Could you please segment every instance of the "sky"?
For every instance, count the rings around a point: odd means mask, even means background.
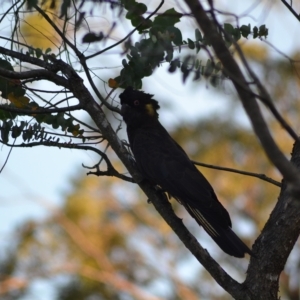
[[[66,195],[72,191],[71,179],[87,171],[81,165],[95,165],[95,159],[90,153],[75,150],[40,147],[32,148],[14,148],[10,153],[10,148],[0,145],[0,169],[5,165],[0,175],[0,255],[4,248],[12,242],[13,237],[12,233],[15,227],[30,219],[40,220],[46,217],[51,211],[50,207],[56,207],[62,204]],[[155,93],[155,99],[163,103],[159,118],[169,131],[174,125],[206,117],[213,113],[222,112],[225,98],[232,97],[231,90],[220,98],[220,94],[216,93],[208,84],[203,83],[196,87],[190,83],[183,85],[179,72],[172,74],[165,72],[167,67],[163,66],[156,71],[153,77],[144,79],[144,92]],[[282,4],[274,7],[269,3],[273,1],[264,1],[264,6],[258,6],[259,15],[254,9],[251,15],[259,17],[242,19],[242,23],[257,25],[264,23],[270,28],[267,40],[284,53],[290,54],[292,50],[299,49],[300,43],[299,34],[300,24],[287,10]],[[235,4],[235,8],[239,13],[246,10],[245,4],[258,2],[256,1],[231,1],[231,5]],[[249,126],[246,116],[240,118]],[[1,26],[7,29],[7,24],[2,23]],[[271,55],[279,55],[274,50]],[[0,5],[0,12],[5,7]],[[4,44],[0,39],[0,47]],[[225,6],[227,1],[221,1]],[[118,90],[116,95],[122,91]]]

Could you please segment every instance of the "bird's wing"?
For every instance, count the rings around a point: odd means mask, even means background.
[[[211,186],[207,180],[193,164],[182,149],[168,134],[164,129],[156,131],[146,131],[136,135],[132,144],[132,149],[138,166],[144,176],[155,184],[161,185],[162,189],[169,193],[183,205],[200,226],[201,225],[220,247],[224,252],[237,257],[244,257],[244,253],[252,254],[251,250],[247,247],[231,229],[231,222],[229,214],[218,200]]]
[[[168,192],[182,204],[183,204],[196,220],[203,226],[207,218],[212,219],[220,226],[226,227],[231,226],[230,218],[228,213],[218,200],[211,186],[207,180],[193,164],[180,146],[168,135],[163,136],[160,132],[152,134],[148,132],[148,135],[141,134],[134,146],[133,151],[138,165],[144,176],[153,182],[161,186],[164,190]]]

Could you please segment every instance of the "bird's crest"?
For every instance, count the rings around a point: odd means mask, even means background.
[[[121,104],[126,104],[132,107],[139,109],[143,108],[147,115],[152,116],[150,117],[158,116],[157,111],[160,107],[157,101],[153,99],[152,100],[153,95],[145,93],[141,91],[135,90],[131,87],[127,87],[124,91],[124,92],[120,94]]]

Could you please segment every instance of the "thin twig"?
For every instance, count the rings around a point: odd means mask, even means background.
[[[0,105],[0,111],[2,110],[4,111],[13,112],[21,114],[31,115],[40,114],[49,114],[53,113],[66,112],[78,110],[83,109],[83,106],[80,104],[79,104],[72,106],[68,107],[64,107],[52,109],[45,108],[29,109],[24,109],[7,105]]]
[[[0,68],[0,76],[5,78],[6,79],[21,79],[19,80],[26,79],[31,79],[32,81],[37,80],[41,80],[46,79],[56,84],[64,87],[67,88],[69,87],[68,81],[63,77],[56,74],[50,71],[43,69],[39,69],[21,72],[18,72]]]
[[[62,39],[75,53],[78,57],[81,57],[83,54],[78,50],[76,46],[69,41],[64,33],[62,32],[61,31],[51,19],[40,7],[34,4],[33,5],[33,6],[46,20],[53,28],[59,35]]]
[[[286,2],[288,1],[282,0],[281,0],[282,2],[290,11],[300,23],[300,15],[296,13],[296,11],[292,8],[293,7]]]
[[[143,21],[125,36],[124,38],[112,45],[91,55],[85,57],[86,61],[87,60],[103,53],[115,47],[125,41],[142,25],[144,21]],[[146,20],[150,19],[153,15],[155,15],[162,6],[164,4],[164,0],[162,0],[155,10],[147,17],[144,19]]]
[[[0,47],[0,54],[2,54],[8,56],[12,58],[15,58],[21,61],[22,62],[26,62],[34,65],[35,66],[39,66],[48,70],[55,73],[59,71],[59,69],[57,65],[51,64],[44,60],[31,56],[12,50],[4,48],[5,47]]]
[[[265,181],[277,186],[280,187],[282,186],[281,183],[273,179],[268,177],[264,174],[259,174],[251,172],[244,171],[236,169],[226,167],[222,167],[209,164],[202,163],[194,161],[191,162],[197,165],[208,168],[220,170],[244,175],[258,178]]]
[[[119,178],[126,181],[134,183],[135,182],[132,178],[125,175],[119,173],[113,166],[106,154],[97,148],[89,146],[83,146],[75,144],[61,143],[49,141],[42,141],[40,142],[35,142],[29,143],[27,144],[23,143],[19,145],[9,144],[4,144],[7,146],[11,147],[28,148],[38,146],[44,146],[51,147],[64,148],[82,150],[87,150],[92,151],[96,153],[102,157],[105,161],[107,165],[107,170],[105,171],[94,172],[90,172],[87,174],[92,174],[100,176],[104,175],[107,176],[111,176]]]
[[[15,139],[12,145],[6,158],[4,163],[3,164],[3,165],[0,170],[0,174],[1,174],[3,170],[6,165],[11,154],[12,150],[13,149],[15,145],[16,139]]]

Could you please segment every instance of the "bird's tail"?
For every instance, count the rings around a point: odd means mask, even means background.
[[[237,235],[233,231],[230,226],[226,226],[222,225],[216,220],[216,216],[212,217],[208,215],[205,215],[198,210],[193,208],[185,203],[184,205],[193,218],[197,221],[198,224],[202,226],[205,230],[212,238],[224,252],[232,256],[240,258],[244,257],[245,253],[247,253],[254,257],[252,252]]]

